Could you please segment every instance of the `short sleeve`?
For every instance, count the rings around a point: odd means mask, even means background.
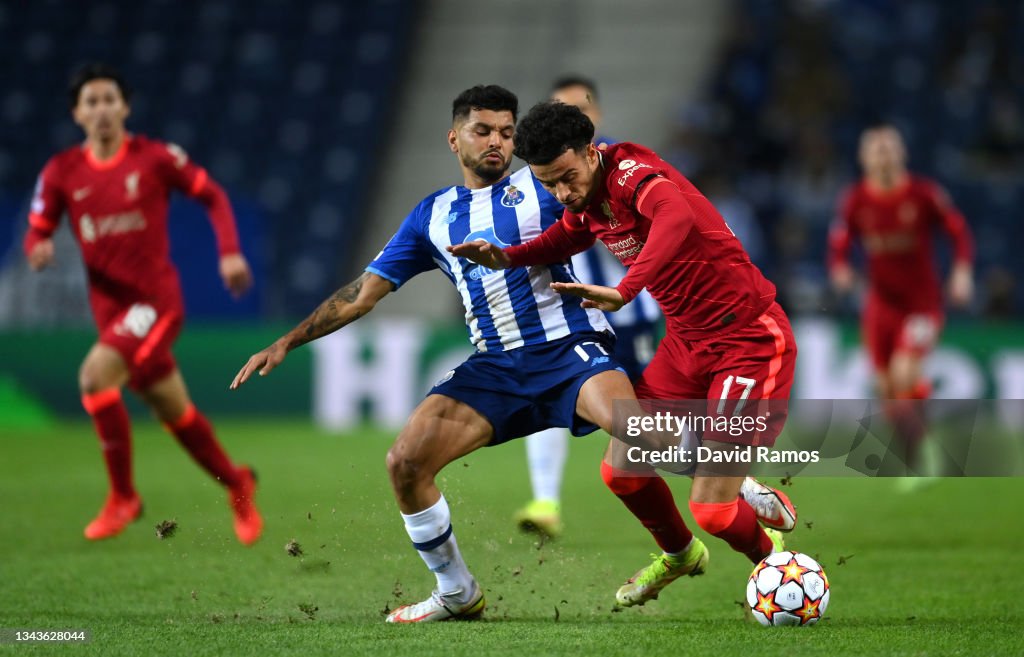
[[[616,201],[633,209],[637,209],[639,204],[639,196],[644,188],[651,180],[659,177],[669,179],[658,158],[645,157],[645,154],[637,154],[627,153],[625,157],[618,162],[616,169],[611,175],[608,187],[609,193]]]
[[[426,221],[424,205],[422,203],[407,216],[395,234],[370,264],[366,267],[366,271],[381,276],[392,283],[396,290],[407,281],[419,274],[432,269],[437,266],[431,254],[431,247],[424,230]]]

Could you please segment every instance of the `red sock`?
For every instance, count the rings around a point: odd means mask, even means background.
[[[181,417],[168,426],[179,442],[189,453],[195,461],[211,475],[225,485],[230,487],[240,483],[239,471],[233,464],[216,438],[212,427],[208,420],[190,403]]]
[[[601,470],[602,477],[606,484],[651,534],[661,549],[667,553],[679,553],[686,549],[693,536],[683,520],[676,506],[670,489],[665,481],[659,476],[639,476],[635,473],[619,470],[602,461]]]
[[[82,395],[82,403],[87,413],[91,416],[99,438],[112,492],[119,497],[132,498],[137,495],[133,483],[131,434],[130,419],[118,388],[110,388],[99,392]]]
[[[897,393],[897,398],[889,401],[885,404],[886,413],[893,427],[898,444],[893,446],[898,450],[902,449],[902,453],[897,452],[909,469],[916,469],[920,447],[924,439],[927,428],[923,398],[916,397],[916,391],[912,390],[904,394]]]
[[[690,502],[690,509],[699,525],[709,533],[724,540],[735,550],[745,555],[755,564],[771,553],[773,543],[758,523],[752,507],[741,497],[734,501],[725,503],[704,503]]]

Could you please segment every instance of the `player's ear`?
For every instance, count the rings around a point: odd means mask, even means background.
[[[458,153],[457,142],[457,131],[453,128],[448,131],[447,139],[451,153]]]

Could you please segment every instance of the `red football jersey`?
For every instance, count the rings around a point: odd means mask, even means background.
[[[700,339],[727,332],[751,323],[774,303],[776,289],[750,260],[743,247],[714,207],[683,175],[648,148],[623,141],[599,152],[603,166],[602,185],[588,208],[580,215],[566,211],[562,219],[535,241],[505,250],[516,264],[532,264],[539,257],[549,262],[567,257],[563,252],[583,250],[598,238],[630,269],[617,288],[628,303],[645,287],[662,308],[670,328],[686,339]],[[548,259],[558,251],[562,258]]]
[[[886,303],[910,312],[939,312],[942,306],[942,288],[933,248],[933,233],[937,227],[947,233],[953,244],[955,261],[969,264],[973,257],[973,246],[970,231],[963,216],[952,204],[947,193],[935,182],[919,176],[909,176],[905,183],[887,193],[869,186],[865,180],[855,184],[842,197],[836,220],[830,233],[829,267],[847,262],[852,242],[856,239],[860,241],[865,251],[870,292]]]
[[[171,261],[167,221],[170,192],[176,189],[206,204],[217,238],[221,255],[239,252],[238,239],[233,215],[225,193],[207,174],[205,170],[191,162],[182,148],[136,135],[128,135],[113,158],[99,162],[84,145],[72,147],[51,158],[39,176],[29,215],[30,229],[25,241],[25,249],[28,253],[39,240],[53,235],[64,212],[68,214],[73,232],[81,247],[90,287],[90,301],[96,321],[102,327],[122,308],[135,303],[145,302],[163,310],[181,310],[182,302],[178,274]]]

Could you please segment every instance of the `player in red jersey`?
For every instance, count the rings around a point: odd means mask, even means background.
[[[583,305],[614,313],[646,287],[666,316],[666,335],[636,387],[638,399],[701,400],[709,415],[721,414],[723,406],[738,411],[751,400],[775,401],[765,430],[738,437],[715,429],[703,432],[703,445],[713,450],[732,451],[734,443],[771,446],[781,428],[793,378],[796,348],[787,317],[775,301],[775,288],[756,268],[719,214],[688,180],[648,148],[625,142],[599,150],[591,143],[594,126],[578,108],[555,102],[537,104],[515,130],[515,153],[530,165],[536,178],[566,207],[563,219],[530,242],[503,250],[480,241],[451,247],[453,252],[495,269],[561,261],[601,240],[630,270],[616,288],[573,283],[552,285],[555,289],[584,296]],[[601,466],[605,483],[646,526],[664,552],[619,589],[616,600],[623,606],[645,603],[678,576],[703,574],[708,560],[707,548],[685,526],[666,483],[651,470],[644,478],[621,470],[610,451]],[[722,477],[714,467],[698,464],[690,496],[690,508],[698,524],[756,563],[781,544],[781,536],[758,526],[759,518],[782,529],[792,529],[796,513],[784,495],[763,486],[760,491],[777,516],[760,516],[740,494],[743,486],[758,485],[736,469]]]
[[[954,247],[954,261],[948,284],[949,300],[958,307],[968,304],[973,294],[973,246],[969,228],[962,214],[954,207],[945,191],[934,181],[909,173],[906,166],[906,152],[900,133],[891,125],[878,125],[862,132],[859,157],[865,177],[844,193],[830,234],[828,262],[832,283],[839,292],[848,293],[854,285],[854,272],[848,260],[853,241],[860,241],[866,254],[868,292],[862,318],[862,336],[876,373],[878,393],[881,399],[891,400],[886,409],[904,443],[907,464],[915,467],[916,453],[925,432],[922,401],[930,396],[930,385],[923,375],[923,360],[936,343],[943,321],[943,295],[933,250],[933,234],[936,228],[946,232]]]
[[[86,141],[51,157],[40,175],[32,203],[24,249],[32,270],[45,269],[54,259],[52,236],[65,212],[80,246],[88,276],[90,301],[99,336],[80,367],[79,384],[84,408],[92,418],[101,443],[111,489],[100,514],[84,529],[87,539],[111,538],[140,516],[142,504],[133,482],[130,421],[120,390],[126,384],[135,391],[199,464],[228,489],[237,538],[246,545],[256,541],[262,530],[262,520],[254,504],[255,478],[250,468],[233,464],[216,439],[210,423],[193,405],[170,349],[181,328],[184,310],[178,275],[170,259],[167,215],[170,192],[177,190],[204,203],[215,230],[220,256],[220,273],[228,289],[237,296],[251,286],[251,270],[240,251],[233,213],[224,190],[178,147],[127,133],[124,125],[130,111],[128,90],[118,72],[99,63],[85,66],[73,76],[70,88],[72,117],[85,133]]]

